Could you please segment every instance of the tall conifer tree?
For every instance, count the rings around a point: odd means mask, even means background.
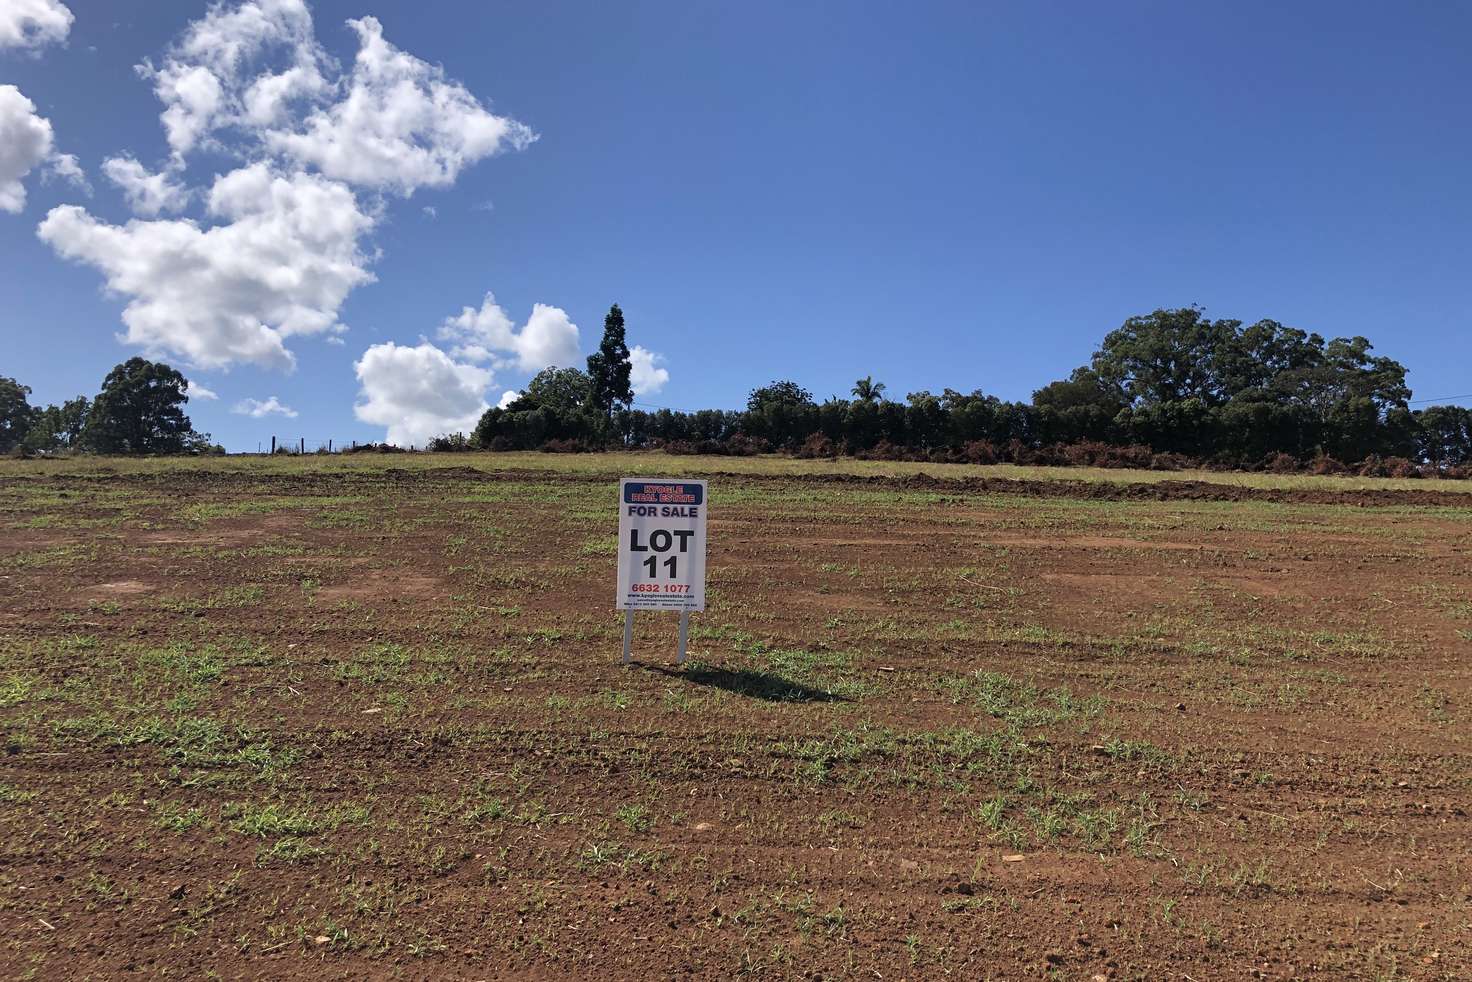
[[[604,330],[599,350],[587,359],[591,404],[606,418],[611,418],[616,406],[630,404],[633,399],[630,352],[627,345],[623,313],[618,305],[614,304],[605,318]]]

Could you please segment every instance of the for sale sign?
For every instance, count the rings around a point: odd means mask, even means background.
[[[624,479],[620,481],[619,510],[619,560],[616,608],[620,609],[705,610],[704,588],[706,548],[707,484],[704,480]]]

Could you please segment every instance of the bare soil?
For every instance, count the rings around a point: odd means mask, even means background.
[[[4,977],[487,978],[1472,978],[1472,832],[1472,511],[1465,493],[1259,489],[1173,480],[1133,485],[984,479],[711,476],[710,610],[693,618],[692,662],[675,666],[673,617],[640,617],[634,667],[619,664],[621,618],[612,609],[616,482],[603,475],[385,469],[78,476],[45,472],[0,478],[0,966]]]

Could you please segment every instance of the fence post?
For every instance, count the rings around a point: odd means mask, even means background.
[[[276,451],[277,443],[277,438],[273,435],[271,439],[271,453],[274,457]]]

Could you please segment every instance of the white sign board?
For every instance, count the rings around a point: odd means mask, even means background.
[[[707,483],[703,480],[622,478],[619,485],[619,560],[616,608],[625,610],[644,609],[682,611],[705,610],[705,586]]]

